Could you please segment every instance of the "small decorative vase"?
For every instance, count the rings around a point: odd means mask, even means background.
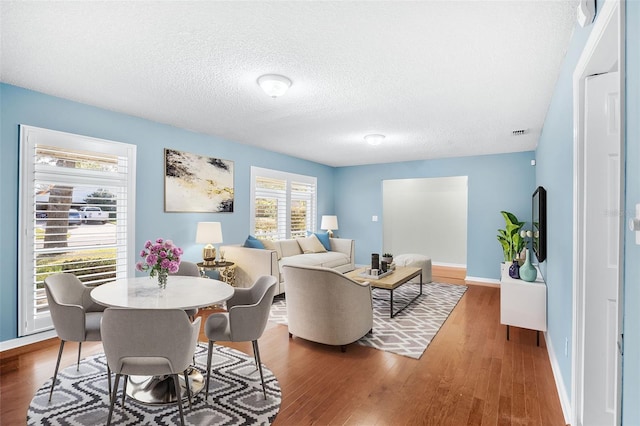
[[[157,275],[158,285],[162,290],[166,289],[168,277],[168,272],[166,271],[159,271]]]
[[[519,270],[519,274],[521,279],[528,282],[532,282],[536,280],[537,276],[537,272],[536,268],[532,264],[530,258],[530,251],[531,250],[527,249],[526,254],[525,261]]]
[[[519,273],[520,267],[519,263],[517,259],[514,259],[512,264],[510,265],[509,270],[509,275],[510,277],[515,279],[519,279],[520,277]]]

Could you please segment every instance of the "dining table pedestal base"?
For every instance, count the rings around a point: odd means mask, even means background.
[[[177,394],[172,376],[129,376],[127,388],[127,395],[140,403],[148,405],[158,405],[171,404],[177,402]],[[190,367],[188,371],[189,382],[192,398],[203,389],[205,383],[203,374],[196,368]],[[187,400],[188,396],[184,379],[184,374],[179,374],[179,380],[181,389],[180,392],[183,401]]]

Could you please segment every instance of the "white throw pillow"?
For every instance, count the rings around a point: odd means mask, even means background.
[[[279,260],[282,258],[282,254],[279,248],[280,247],[276,245],[276,243],[270,240],[261,240],[266,250],[272,250],[276,251],[277,255],[277,260]]]
[[[319,253],[326,252],[325,248],[317,237],[317,236],[313,234],[305,238],[300,238],[296,240],[300,246],[301,250],[305,253]]]

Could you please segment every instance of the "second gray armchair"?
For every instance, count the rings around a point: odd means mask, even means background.
[[[210,314],[205,324],[205,333],[209,341],[207,362],[206,391],[206,397],[208,397],[213,347],[215,341],[229,341],[233,342],[252,341],[255,361],[260,373],[264,397],[266,400],[266,391],[260,357],[258,342],[266,326],[274,296],[277,282],[274,276],[262,276],[249,288],[236,288],[233,297],[226,302],[228,312]]]
[[[77,362],[78,368],[81,354],[82,342],[87,341],[101,341],[100,323],[105,307],[94,303],[90,297],[91,288],[86,287],[75,275],[68,273],[58,273],[47,277],[44,281],[49,308],[55,330],[60,340],[59,350],[53,380],[50,391],[49,400],[50,402],[56,382],[64,345],[66,341],[79,342]]]
[[[191,404],[190,386],[186,370],[190,365],[195,349],[199,332],[201,319],[197,318],[193,323],[188,318],[184,311],[179,309],[126,309],[108,308],[104,313],[101,327],[105,354],[110,370],[116,373],[116,377],[107,422],[110,425],[120,377],[124,375],[123,409],[126,391],[128,375],[154,376],[171,375],[176,389],[181,422],[184,426],[184,420],[178,374],[184,374],[186,389]]]

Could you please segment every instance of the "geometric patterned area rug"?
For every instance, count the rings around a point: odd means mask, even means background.
[[[438,283],[423,284],[423,294],[393,318],[389,318],[389,291],[373,288],[373,333],[365,335],[356,343],[416,359],[420,358],[467,289],[467,286]],[[405,284],[394,291],[394,312],[399,309],[419,293],[419,284]],[[286,299],[279,298],[274,301],[271,311],[270,320],[279,324],[287,325]]]
[[[187,401],[183,401],[185,425],[269,425],[274,421],[281,403],[281,392],[279,384],[272,372],[263,366],[263,370],[267,396],[265,401],[259,374],[252,356],[224,346],[214,345],[209,399],[205,401],[205,389],[193,397],[191,410]],[[81,360],[79,373],[74,364],[58,372],[58,380],[50,404],[48,400],[51,378],[36,392],[27,412],[27,425],[85,425],[90,426],[106,424],[109,406],[106,360],[103,353]],[[144,405],[127,396],[124,411],[121,404],[122,379],[112,417],[112,425],[172,425],[181,424],[177,404],[159,405]],[[207,345],[200,343],[196,350],[196,367],[206,376]]]

